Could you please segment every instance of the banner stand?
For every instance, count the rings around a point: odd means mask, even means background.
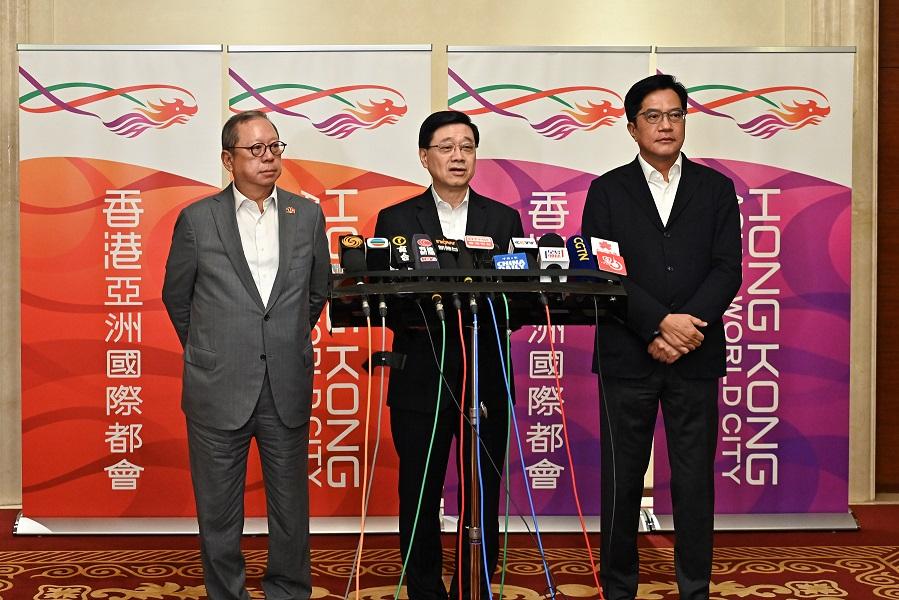
[[[724,514],[715,516],[714,532],[749,531],[792,531],[827,530],[839,531],[856,530],[860,528],[858,523],[851,511],[844,513],[790,513],[768,514],[753,513],[747,514]],[[658,514],[650,513],[653,532],[666,533],[674,531],[673,515],[667,514]]]

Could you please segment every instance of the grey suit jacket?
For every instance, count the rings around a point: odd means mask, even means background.
[[[188,418],[218,429],[235,430],[247,422],[258,400],[267,369],[278,415],[287,427],[297,427],[309,421],[313,372],[311,332],[325,304],[330,263],[323,213],[317,204],[278,188],[279,266],[267,306],[264,305],[254,282],[240,242],[232,187],[183,208],[176,222],[167,263],[162,298],[184,350],[182,408]]]

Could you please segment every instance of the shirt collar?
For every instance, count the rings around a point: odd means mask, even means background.
[[[637,158],[645,178],[648,183],[655,181],[666,183],[660,172],[652,166],[638,153]],[[669,170],[668,179],[669,182],[680,174],[682,168],[683,154],[679,153],[675,162]]]
[[[251,200],[243,194],[240,191],[236,186],[232,184],[235,203],[235,211],[238,211],[246,200],[255,204],[255,202]],[[270,205],[277,209],[277,186],[274,186],[272,192],[263,202],[264,209],[270,206]]]
[[[445,206],[449,209],[454,209],[451,205],[442,199],[440,197],[433,186],[431,186],[431,191],[437,207],[440,209],[441,205]],[[470,187],[467,189],[464,197],[458,208],[460,208],[467,205],[469,201],[470,191]]]

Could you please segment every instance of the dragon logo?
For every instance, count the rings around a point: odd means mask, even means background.
[[[783,131],[796,130],[820,124],[830,113],[831,109],[828,99],[823,93],[813,88],[797,86],[772,86],[750,90],[730,85],[710,84],[688,88],[690,113],[702,113],[715,117],[733,120],[744,133],[766,140]]]
[[[393,88],[377,85],[346,85],[325,89],[303,84],[282,83],[255,88],[231,68],[229,75],[244,91],[229,99],[230,110],[235,113],[251,109],[308,119],[318,131],[328,136],[343,139],[360,130],[371,130],[396,123],[408,110],[403,95]],[[303,113],[294,108],[303,105]]]
[[[462,111],[471,116],[489,113],[524,120],[536,132],[550,139],[561,140],[578,131],[588,132],[614,123],[624,115],[623,101],[620,95],[609,89],[595,86],[575,86],[559,87],[545,90],[517,84],[501,84],[473,87],[454,71],[449,68],[448,75],[463,91],[449,99],[448,106]]]
[[[115,88],[97,83],[85,82],[72,82],[44,85],[21,66],[18,73],[35,89],[19,97],[19,106],[22,111],[35,114],[52,113],[65,111],[72,114],[96,118],[110,131],[123,137],[134,138],[151,129],[165,129],[175,125],[187,123],[198,111],[196,99],[191,92],[178,86],[161,84],[141,84]]]

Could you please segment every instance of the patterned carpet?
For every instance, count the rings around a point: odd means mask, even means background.
[[[853,508],[863,526],[860,532],[768,533],[717,534],[711,598],[722,600],[768,598],[776,600],[899,598],[899,506],[877,507],[866,506]],[[205,598],[196,540],[193,536],[104,537],[99,536],[14,538],[10,535],[13,512],[0,510],[0,600],[189,600]],[[550,535],[545,537],[546,556],[559,598],[598,598],[587,555],[577,535]],[[313,598],[343,599],[354,554],[355,537],[330,535],[313,537]],[[363,600],[392,600],[402,565],[393,536],[367,536],[359,598]],[[538,554],[520,534],[511,540],[502,599],[534,600],[548,597],[546,576]],[[638,600],[676,599],[670,535],[640,535],[641,581]],[[244,544],[251,597],[263,598],[259,583],[265,567],[265,537],[247,537]],[[452,553],[446,552],[443,572],[449,572]],[[494,579],[494,598],[499,598],[499,578]],[[403,589],[398,598],[407,598]]]

